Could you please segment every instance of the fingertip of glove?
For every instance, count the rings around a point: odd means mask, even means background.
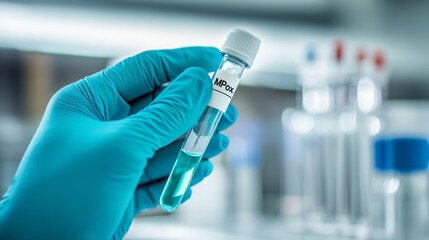
[[[238,117],[238,111],[236,107],[234,105],[230,104],[224,116],[225,116],[226,119],[231,123],[235,123],[237,121]]]
[[[218,48],[211,46],[198,46],[192,48],[193,53],[198,55],[204,57],[204,59],[202,59],[202,63],[206,63],[203,65],[205,69],[209,71],[209,72],[214,71],[218,68],[219,64],[223,57],[223,56]]]
[[[184,74],[194,75],[201,78],[208,79],[209,79],[208,72],[204,69],[200,67],[188,67],[184,72]]]
[[[220,134],[219,133],[220,143],[219,141],[220,146],[222,149],[226,149],[228,147],[229,143],[229,139],[226,135]]]
[[[214,46],[192,46],[194,47],[189,47],[187,48],[191,49],[196,53],[203,54],[203,53],[207,54],[208,53],[212,55],[212,58],[221,58],[222,56],[222,54],[220,52],[219,48],[218,48]]]
[[[213,56],[216,60],[220,60],[222,59],[222,55],[219,49],[215,47],[210,46],[212,47],[207,47],[209,50],[210,51],[212,52]]]
[[[187,68],[182,74],[182,78],[184,76],[188,76],[192,77],[189,79],[193,82],[187,87],[191,88],[192,87],[196,87],[194,88],[202,93],[200,94],[207,94],[204,92],[211,92],[212,86],[210,76],[209,78],[208,73],[205,69],[198,67],[189,67],[191,68]]]
[[[205,173],[207,174],[205,175],[206,177],[210,175],[212,173],[213,169],[213,165],[211,163],[210,166],[206,171]]]
[[[203,174],[202,178],[204,178],[211,174],[211,173],[213,170],[213,164],[207,160],[206,161],[202,161],[200,165],[202,169],[202,176]]]

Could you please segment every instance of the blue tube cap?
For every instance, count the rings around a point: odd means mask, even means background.
[[[390,148],[392,152],[393,162],[393,169],[398,172],[405,173],[427,170],[429,157],[429,148],[427,139],[422,137],[400,137],[392,139]]]
[[[398,137],[385,137],[376,139],[374,143],[374,164],[376,169],[380,171],[390,171],[392,170],[401,173],[408,173],[427,170],[429,158],[429,145],[427,139],[423,137]]]
[[[379,138],[374,141],[374,166],[377,170],[382,171],[388,171],[393,169],[393,157],[391,156],[392,152],[392,151],[388,148],[392,146],[390,145],[391,138],[383,137],[385,138]]]

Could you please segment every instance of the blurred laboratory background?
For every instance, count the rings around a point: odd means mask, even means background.
[[[166,214],[158,209],[142,213],[134,222],[126,238],[131,239],[429,239],[428,201],[427,140],[429,133],[429,0],[264,0],[208,0],[204,1],[182,0],[62,0],[0,0],[0,194],[5,192],[51,96],[62,87],[100,70],[122,58],[146,50],[198,45],[220,47],[231,28],[240,27],[260,37],[262,44],[252,69],[245,73],[233,101],[239,110],[239,121],[225,133],[230,137],[230,146],[226,152],[212,160],[215,168],[211,176],[193,189],[193,197],[172,214]]]

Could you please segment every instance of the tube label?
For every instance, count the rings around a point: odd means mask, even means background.
[[[208,105],[221,111],[225,113],[234,94],[238,86],[240,79],[232,74],[228,72],[222,70],[218,70],[214,76],[212,80],[212,84],[213,86],[212,91],[212,95]]]

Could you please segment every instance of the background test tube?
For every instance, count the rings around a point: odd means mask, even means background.
[[[220,119],[227,108],[239,83],[244,68],[250,68],[252,64],[260,45],[260,40],[255,36],[245,31],[238,29],[233,29],[229,34],[221,50],[221,52],[224,56],[212,80],[213,85],[212,96],[208,104],[201,117],[188,133],[177,159],[164,188],[160,200],[160,205],[162,209],[170,212],[175,210],[180,204],[184,195],[190,184],[193,176],[212,136],[216,129]]]
[[[429,206],[428,201],[428,183],[427,174],[429,154],[428,142],[425,137],[413,136],[398,136],[394,137],[381,137],[374,143],[375,153],[375,167],[379,173],[376,179],[379,183],[374,185],[379,188],[373,192],[381,202],[371,203],[376,205],[371,209],[376,211],[371,215],[372,239],[403,239],[418,240],[427,238],[427,232]]]

